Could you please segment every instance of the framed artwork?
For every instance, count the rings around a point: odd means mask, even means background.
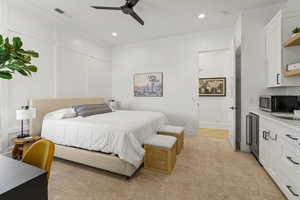
[[[163,73],[161,72],[156,72],[154,73],[140,73],[134,74],[134,96],[137,97],[162,97],[163,95]]]
[[[203,96],[220,97],[225,97],[226,95],[226,77],[219,77],[215,78],[199,78],[199,96]]]

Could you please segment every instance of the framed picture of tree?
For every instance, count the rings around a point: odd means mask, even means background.
[[[203,96],[220,97],[225,97],[226,95],[226,77],[219,77],[215,78],[199,78],[199,96]]]
[[[134,96],[137,97],[162,97],[163,95],[163,73],[161,72],[154,72],[152,73],[138,73],[134,74]]]

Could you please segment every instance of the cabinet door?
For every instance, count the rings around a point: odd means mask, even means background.
[[[280,139],[281,141],[280,134],[278,134],[279,129],[278,131],[276,128],[270,131],[269,140],[269,162],[269,172],[273,178],[278,179],[278,174],[280,173],[281,159],[281,144]]]
[[[282,67],[282,19],[281,12],[275,16],[267,26],[266,29],[266,61],[268,77],[268,87],[276,87],[281,85]]]
[[[260,129],[259,140],[259,158],[260,162],[264,167],[264,168],[268,169],[269,167],[269,147],[267,133],[268,135],[269,130],[268,130],[262,126]],[[261,125],[263,125],[262,122]]]

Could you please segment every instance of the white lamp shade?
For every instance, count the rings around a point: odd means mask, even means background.
[[[24,110],[16,110],[16,119],[19,120],[30,120],[36,118],[36,110],[31,108],[32,109]]]

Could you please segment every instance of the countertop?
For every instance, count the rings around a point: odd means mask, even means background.
[[[288,128],[294,129],[300,133],[300,120],[292,120],[284,119],[277,117],[274,116],[270,113],[262,111],[249,111],[251,112],[260,116],[260,117],[268,119],[280,124]],[[278,114],[287,115],[284,113],[280,113]],[[291,116],[294,114],[287,114]]]

